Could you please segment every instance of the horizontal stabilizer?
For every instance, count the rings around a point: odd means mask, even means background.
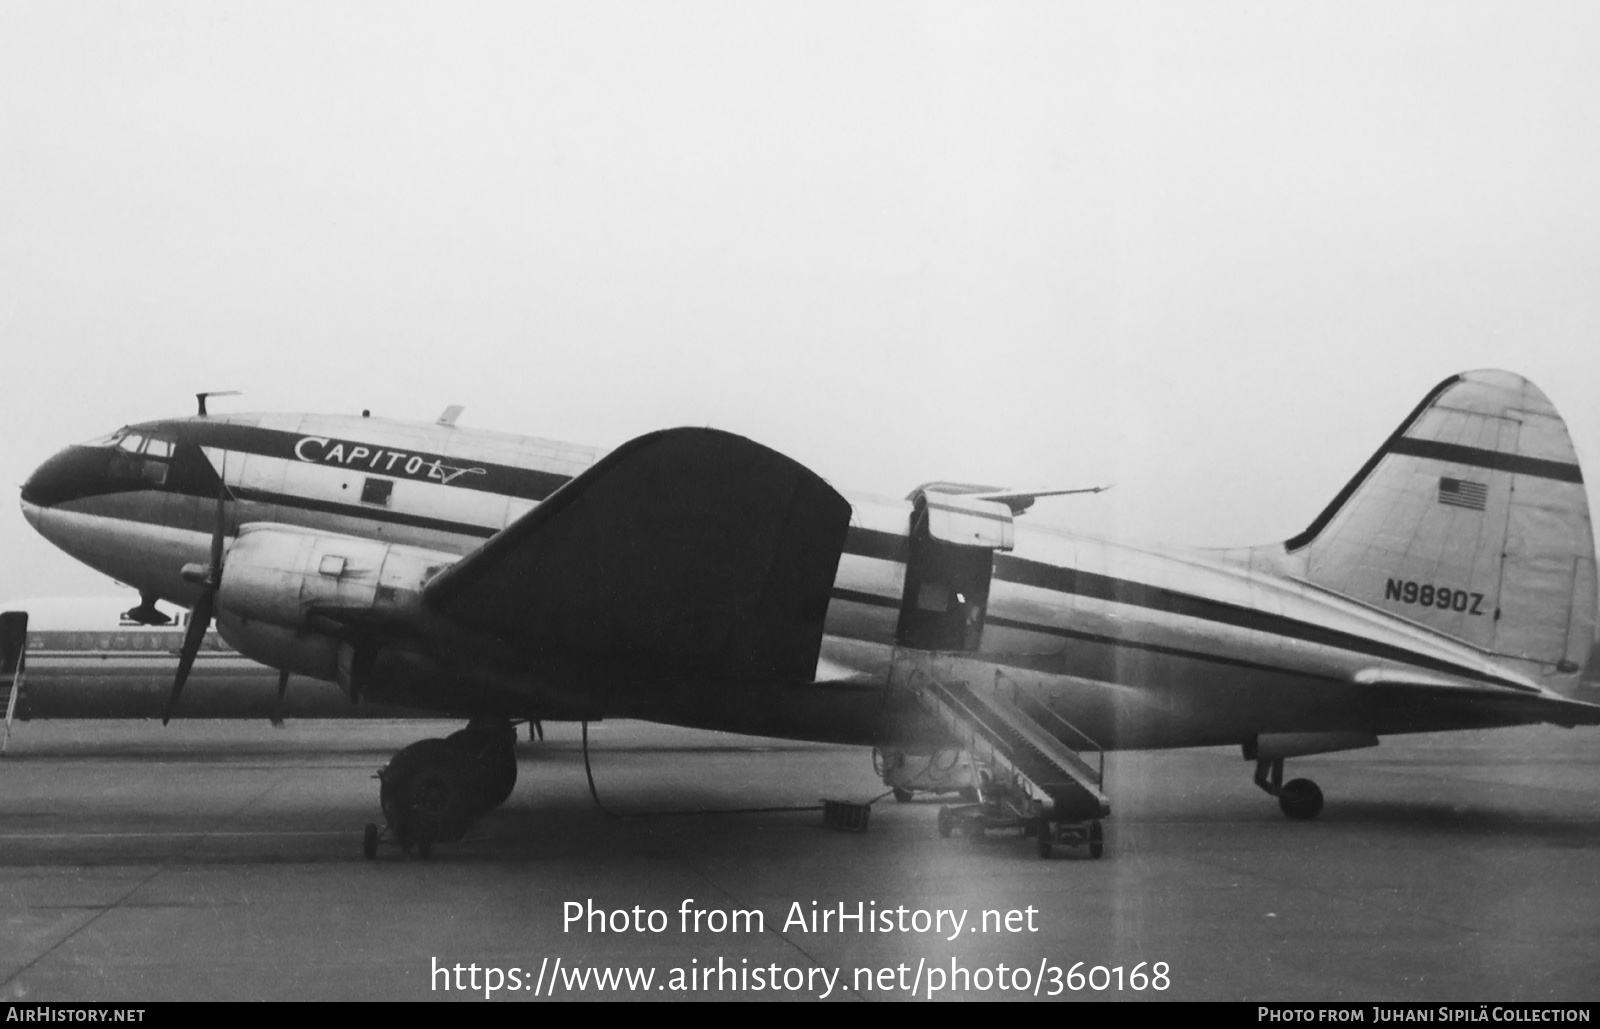
[[[1600,705],[1573,700],[1547,693],[1534,694],[1520,693],[1486,684],[1457,684],[1446,686],[1430,681],[1412,681],[1409,677],[1371,683],[1379,688],[1382,704],[1387,708],[1410,707],[1438,712],[1449,709],[1472,716],[1483,726],[1542,722],[1568,727],[1579,725],[1600,725]]]
[[[1013,514],[1020,514],[1028,510],[1038,498],[1086,494],[1095,494],[1111,489],[1110,484],[1101,486],[1069,488],[1017,489],[1003,489],[971,494],[969,499],[990,501],[1005,504],[1012,509]]]
[[[561,488],[536,508],[430,582],[423,595],[430,608],[467,628],[494,635],[535,662],[578,662],[607,677],[637,680],[709,676],[753,681],[809,681],[814,674],[828,601],[850,515],[850,505],[818,476],[786,457],[744,438],[711,429],[685,428],[652,433],[627,443]]]
[[[1111,488],[1110,484],[1091,487],[1074,487],[1027,489],[1003,488],[976,484],[935,481],[921,485],[909,495],[907,499],[914,499],[920,495],[934,493],[971,500],[1003,504],[1010,508],[1013,515],[1020,515],[1029,509],[1039,498],[1048,497],[1100,493]]]

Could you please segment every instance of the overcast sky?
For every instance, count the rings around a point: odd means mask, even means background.
[[[793,455],[842,487],[898,494],[935,477],[1031,487],[1117,483],[1105,496],[1043,501],[1028,518],[1179,543],[1240,544],[1282,539],[1302,528],[1431,386],[1453,372],[1487,365],[1521,371],[1543,387],[1566,417],[1583,459],[1600,453],[1600,6],[1592,3],[593,3],[418,4],[10,3],[0,4],[0,480],[16,486],[52,451],[132,421],[192,412],[197,389],[242,389],[216,409],[359,412],[432,420],[450,402],[467,405],[462,424],[608,445],[668,424],[707,424],[740,432]],[[9,501],[0,507],[0,598],[116,590],[35,535]]]

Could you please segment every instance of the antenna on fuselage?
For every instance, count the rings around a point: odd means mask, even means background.
[[[208,416],[207,405],[207,397],[221,396],[240,395],[240,391],[230,391],[218,391],[198,392],[196,395],[198,407],[198,415],[203,416]]]
[[[452,404],[447,406],[443,413],[438,418],[436,424],[447,427],[454,427],[457,420],[464,410],[464,405]]]

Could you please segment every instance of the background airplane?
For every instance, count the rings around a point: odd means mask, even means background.
[[[170,620],[167,625],[142,625],[127,613],[141,604],[138,598],[98,597],[33,598],[0,603],[0,617],[19,626],[17,643],[26,642],[26,664],[13,695],[10,675],[0,676],[0,708],[7,722],[52,719],[145,719],[162,717],[177,665],[189,612],[165,602],[152,605],[155,613]],[[333,684],[295,675],[279,697],[279,672],[243,656],[212,631],[205,633],[191,675],[192,689],[177,717],[200,719],[260,719],[280,722],[286,718],[335,719],[417,717],[427,712],[373,702],[354,703]],[[16,623],[16,615],[26,615],[25,629]],[[7,651],[15,645],[8,632]]]

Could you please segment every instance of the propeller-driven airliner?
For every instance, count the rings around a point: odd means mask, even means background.
[[[458,839],[515,784],[515,724],[523,720],[635,718],[767,736],[869,745],[898,756],[964,751],[978,770],[978,804],[940,809],[940,832],[1018,824],[1049,854],[1053,843],[1084,844],[1099,857],[1110,802],[1102,755],[1110,749],[1237,745],[1255,768],[1254,780],[1293,819],[1315,818],[1324,798],[1311,780],[1282,778],[1286,759],[1374,745],[1390,734],[1541,723],[1600,725],[1600,707],[1573,696],[1596,631],[1596,564],[1584,481],[1565,424],[1540,389],[1513,373],[1475,370],[1436,385],[1307,527],[1283,541],[1240,549],[1181,550],[1097,539],[1028,524],[1025,511],[1041,493],[935,481],[898,500],[842,493],[795,461],[742,437],[703,427],[652,432],[603,455],[585,446],[458,427],[454,407],[435,424],[328,415],[206,413],[133,424],[50,457],[22,487],[22,509],[33,527],[70,555],[157,600],[193,608],[168,706],[172,713],[212,623],[237,652],[278,670],[336,683],[346,695],[467,719],[460,733],[407,746],[381,772],[380,804],[403,849]]]

